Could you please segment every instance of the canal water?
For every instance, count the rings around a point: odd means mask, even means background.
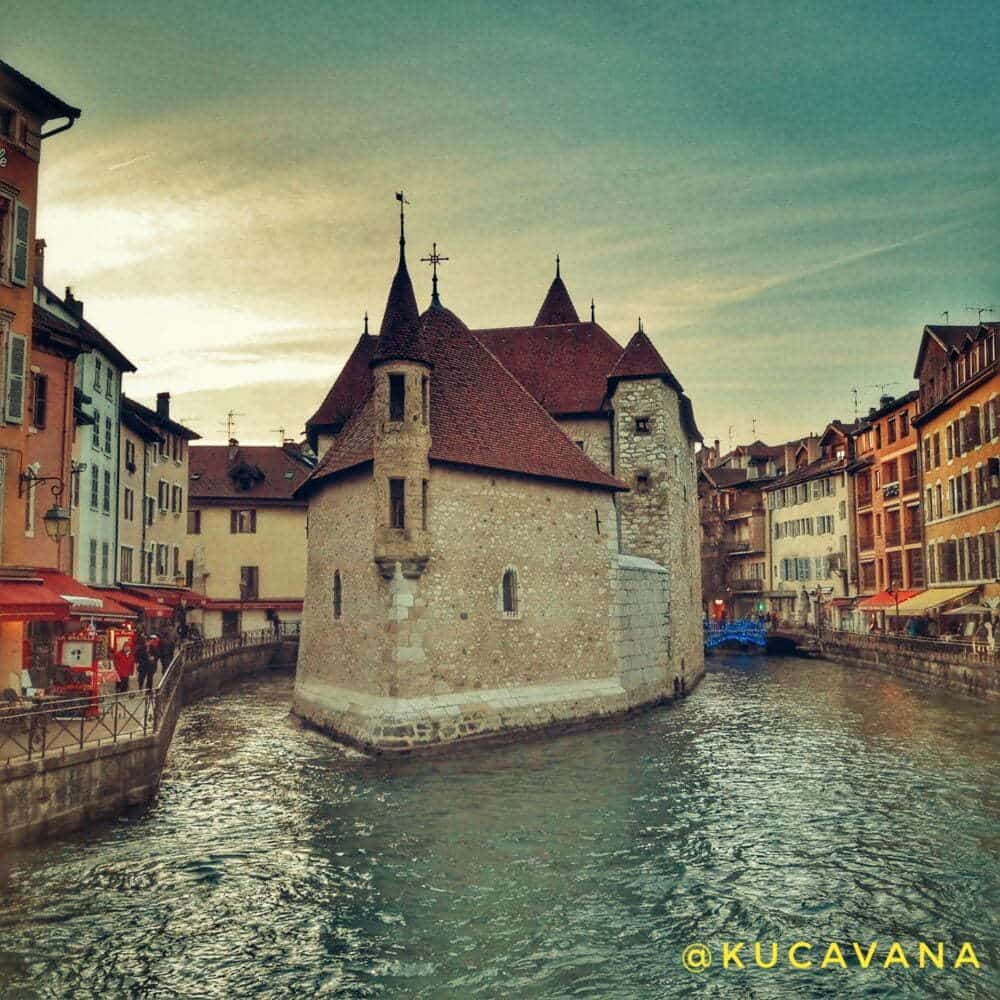
[[[236,997],[573,998],[1000,997],[1000,739],[988,709],[889,678],[815,660],[715,659],[704,682],[686,702],[595,731],[448,756],[385,762],[347,751],[289,720],[290,678],[258,679],[184,710],[156,804],[114,824],[4,858],[0,870],[0,998]],[[792,970],[782,954],[777,969],[720,970],[722,942],[739,942],[769,943],[809,942],[817,966],[830,941],[841,943],[850,968]],[[950,964],[963,941],[971,942],[982,968],[917,969],[916,941],[944,942]],[[682,967],[681,952],[696,941],[710,946],[716,964],[699,974]],[[873,965],[863,972],[849,947],[880,942]],[[912,967],[881,967],[892,941],[899,941]]]

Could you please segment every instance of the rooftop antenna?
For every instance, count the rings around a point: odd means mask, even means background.
[[[271,433],[279,433],[279,444],[283,445],[286,439],[285,436],[285,427],[275,429],[271,429]]]
[[[731,451],[733,447],[734,433],[734,426],[730,425],[728,428],[728,433],[729,447]]]
[[[236,422],[236,418],[246,414],[230,410],[227,414],[226,422],[227,436],[228,439],[235,439]]]
[[[996,311],[994,306],[984,306],[981,305],[977,306],[966,306],[965,311],[973,312],[973,311],[977,313],[977,322],[981,324],[983,313],[989,313],[991,314]]]
[[[753,416],[752,421],[752,439],[755,440],[756,438],[756,434],[757,418]]]
[[[950,316],[949,310],[946,310],[941,313],[941,315],[945,320],[945,325],[949,324],[949,314]]]

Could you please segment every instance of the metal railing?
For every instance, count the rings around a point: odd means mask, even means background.
[[[179,695],[184,669],[212,657],[241,648],[265,645],[298,635],[298,623],[289,623],[270,628],[205,640],[187,641],[179,647],[154,688],[110,694],[37,701],[32,704],[0,708],[0,766],[110,744],[125,742],[157,734],[169,718]]]
[[[969,658],[979,662],[1000,663],[1000,644],[995,637],[992,644],[987,640],[958,636],[941,637],[913,636],[895,633],[862,634],[848,630],[824,627],[824,635],[834,640],[841,639],[866,648],[891,647],[915,653],[940,653]],[[890,609],[886,614],[891,617]]]

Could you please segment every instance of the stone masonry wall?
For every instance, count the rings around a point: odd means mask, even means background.
[[[618,556],[614,501],[605,490],[436,465],[431,468],[429,521],[433,552],[422,577],[382,579],[372,563],[370,520],[365,550],[366,485],[363,476],[328,488],[313,499],[310,512],[310,569],[294,708],[300,716],[346,740],[377,749],[400,749],[493,736],[623,712],[672,693],[672,670],[667,571],[645,560]],[[518,610],[512,618],[501,611],[501,579],[508,566],[518,573]],[[329,601],[331,571],[339,565],[344,575],[344,618],[334,622]]]
[[[633,489],[618,498],[623,552],[658,562],[670,571],[670,620],[672,653],[685,675],[689,689],[704,671],[701,598],[700,531],[698,511],[694,449],[681,423],[678,394],[661,380],[649,378],[619,381],[613,396],[615,474]],[[650,418],[650,434],[636,432],[636,417]],[[648,493],[636,491],[636,480],[639,473],[649,476]]]
[[[606,472],[612,473],[611,427],[607,417],[574,417],[570,418],[559,418],[557,422],[562,430],[574,442],[583,442],[583,449],[587,456]]]

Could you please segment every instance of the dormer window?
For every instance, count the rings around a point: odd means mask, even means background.
[[[400,422],[404,420],[405,412],[405,376],[401,374],[389,374],[389,420],[395,422]]]

